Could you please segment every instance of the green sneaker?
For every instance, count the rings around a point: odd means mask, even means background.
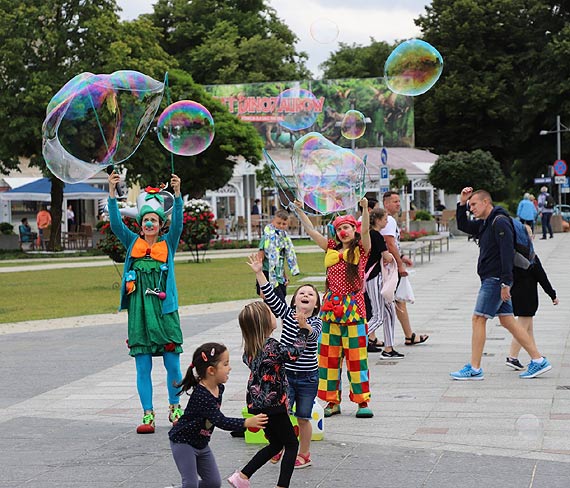
[[[363,402],[359,404],[359,407],[356,413],[356,417],[359,418],[372,418],[373,414],[372,410],[368,407],[368,403],[367,402]]]
[[[341,409],[340,404],[336,404],[331,402],[330,401],[324,409],[324,417],[330,417],[334,415],[341,414]]]
[[[183,414],[183,410],[181,408],[180,404],[175,405],[171,404],[169,407],[169,421],[175,426],[179,419]]]
[[[145,411],[143,417],[142,423],[137,428],[136,432],[139,434],[151,434],[155,432],[155,416],[153,411]]]

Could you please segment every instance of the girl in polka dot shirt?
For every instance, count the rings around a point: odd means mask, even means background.
[[[200,486],[221,487],[221,476],[209,443],[215,426],[225,430],[234,430],[246,428],[263,428],[267,422],[267,415],[261,414],[245,419],[225,417],[220,409],[224,390],[224,385],[227,381],[231,370],[228,350],[224,345],[216,343],[206,343],[196,349],[193,355],[192,362],[180,384],[176,386],[181,388],[180,394],[186,391],[190,396],[188,404],[183,414],[169,432],[170,443],[173,456],[178,469],[182,477],[182,488],[187,488]]]

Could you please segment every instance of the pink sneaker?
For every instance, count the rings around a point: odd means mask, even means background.
[[[250,483],[249,479],[245,479],[240,476],[240,472],[236,471],[235,473],[230,476],[227,480],[229,484],[235,488],[250,488]]]

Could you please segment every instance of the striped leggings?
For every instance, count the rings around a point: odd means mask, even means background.
[[[395,341],[394,335],[395,321],[396,315],[394,302],[386,302],[381,294],[382,282],[382,276],[380,272],[377,276],[371,279],[366,282],[366,290],[372,309],[372,315],[368,321],[368,332],[369,334],[375,331],[381,326],[383,326],[384,338],[384,345],[392,347]]]

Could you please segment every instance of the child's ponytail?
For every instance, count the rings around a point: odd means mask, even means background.
[[[216,367],[219,361],[221,356],[227,349],[225,345],[217,343],[205,343],[196,349],[193,355],[192,363],[190,364],[184,377],[180,383],[174,386],[181,388],[177,395],[181,395],[183,392],[187,392],[199,384],[199,383],[206,375],[208,367]],[[194,370],[196,371],[196,375],[194,374]]]

